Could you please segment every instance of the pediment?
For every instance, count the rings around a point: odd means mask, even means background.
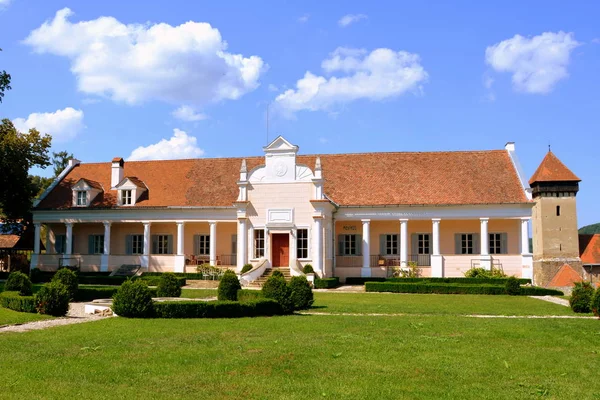
[[[298,146],[292,144],[281,136],[279,136],[269,144],[262,149],[267,153],[273,153],[290,152],[297,153],[298,149]]]

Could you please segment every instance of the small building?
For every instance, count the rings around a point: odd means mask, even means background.
[[[33,211],[37,237],[42,224],[47,226],[47,253],[42,255],[37,248],[32,263],[41,269],[55,269],[60,265],[77,265],[86,271],[110,271],[124,264],[139,264],[149,271],[193,271],[199,262],[239,269],[247,263],[264,268],[289,267],[293,275],[309,263],[319,276],[357,277],[386,276],[392,268],[404,267],[414,261],[424,277],[460,277],[471,267],[500,268],[510,275],[532,277],[533,258],[528,245],[528,231],[534,205],[530,187],[520,167],[513,142],[499,151],[407,152],[301,155],[298,148],[280,136],[263,148],[264,157],[197,159],[158,161],[126,161],[118,157],[107,163],[84,163],[74,160],[41,197]]]

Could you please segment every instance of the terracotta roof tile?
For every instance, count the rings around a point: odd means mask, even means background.
[[[568,264],[564,264],[559,270],[548,285],[548,287],[567,287],[574,286],[574,282],[581,282],[582,280],[581,276]]]
[[[446,205],[520,203],[529,202],[507,152],[503,150],[486,151],[338,154],[321,155],[325,194],[338,205]],[[147,196],[136,203],[135,207],[188,206],[232,206],[238,195],[237,183],[242,158],[199,159],[152,161],[129,161],[124,163],[124,175],[138,177],[148,188]],[[77,165],[36,208],[71,208],[71,186],[81,178],[92,179],[106,187],[110,187],[111,163],[95,163]],[[108,191],[98,195],[89,207],[116,207],[116,191]],[[297,163],[314,168],[317,155],[303,155],[297,157]],[[248,172],[264,163],[264,157],[246,157]]]
[[[568,168],[550,151],[549,151],[529,181],[530,185],[536,182],[541,182],[574,181],[578,182],[581,180]]]
[[[580,257],[584,265],[600,265],[600,234],[588,235],[579,235],[579,239]]]
[[[20,235],[8,234],[4,234],[0,235],[0,248],[9,249],[7,248],[12,248],[16,245],[20,238]]]
[[[78,180],[78,181],[83,180],[87,185],[91,187],[102,191],[103,189],[102,185],[99,182],[85,178],[83,178]]]

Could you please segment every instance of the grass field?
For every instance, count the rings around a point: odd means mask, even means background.
[[[0,326],[14,324],[18,324],[53,318],[48,316],[30,313],[23,313],[0,307]]]

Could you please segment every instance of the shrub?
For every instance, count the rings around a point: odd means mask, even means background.
[[[227,270],[224,274],[220,281],[218,288],[218,300],[222,301],[226,300],[233,301],[237,301],[237,293],[241,288],[240,283],[235,273],[231,270]]]
[[[42,271],[38,268],[32,268],[30,272],[30,278],[33,283],[37,283],[42,282]]]
[[[306,264],[303,268],[302,272],[305,274],[315,273],[314,272],[314,270],[311,264]]]
[[[152,317],[154,310],[151,292],[146,283],[140,280],[128,280],[121,285],[113,297],[113,312],[120,316],[132,318],[137,318]]]
[[[598,287],[592,297],[591,304],[591,308],[594,315],[600,317],[600,287]]]
[[[338,286],[339,286],[339,278],[337,277],[334,277],[330,278],[320,278],[315,279],[314,286],[317,289],[334,288]]]
[[[569,303],[573,311],[577,313],[589,313],[591,310],[591,305],[592,297],[594,294],[594,290],[589,282],[577,282],[573,288]]]
[[[516,277],[512,276],[514,277],[509,277],[506,282],[505,285],[506,294],[511,295],[519,295],[520,293],[520,286],[519,281]]]
[[[41,314],[45,314],[55,316],[63,316],[68,313],[70,295],[68,287],[59,281],[54,281],[44,285],[36,294],[34,299],[37,312]]]
[[[353,282],[357,280],[368,281],[384,281],[402,283],[415,283],[419,282],[440,283],[449,283],[472,284],[483,284],[504,285],[508,278],[478,278],[456,277],[445,278],[437,277],[430,277],[426,278],[389,278],[385,279],[379,278],[346,278],[346,284],[350,280]],[[516,278],[521,285],[531,284],[531,279]]]
[[[280,277],[285,278],[282,272],[278,270],[274,270],[271,275],[272,276],[276,277]]]
[[[59,282],[66,286],[69,294],[69,300],[74,300],[78,289],[78,282],[77,275],[72,270],[65,268],[60,268],[56,273],[52,279],[52,282]]]
[[[161,318],[234,318],[264,316],[282,315],[283,313],[280,305],[277,301],[270,299],[259,299],[245,302],[219,301],[209,301],[211,302],[197,301],[157,302],[155,305],[156,317]]]
[[[5,291],[0,294],[0,307],[8,308],[9,309],[20,312],[24,312],[35,313],[36,311],[35,304],[33,296],[23,296],[19,295],[19,292],[13,291]]]
[[[497,268],[492,268],[491,271],[491,278],[507,278],[508,276],[501,270]]]
[[[24,296],[32,296],[32,284],[28,276],[21,272],[16,271],[9,274],[8,278],[5,284],[4,291],[14,291],[19,292],[19,295]]]
[[[484,279],[497,278],[506,278],[507,276],[502,270],[495,268],[489,270],[482,268],[472,268],[464,273],[465,277],[470,278],[480,278]]]
[[[306,277],[302,276],[293,276],[290,281],[289,286],[291,290],[291,295],[292,301],[294,305],[294,309],[297,310],[308,309],[313,304],[314,300],[313,294],[311,286]]]
[[[273,275],[267,279],[262,288],[262,293],[263,297],[276,300],[281,306],[284,313],[288,314],[294,312],[294,305],[291,296],[291,288],[287,284],[283,276],[277,276]]]
[[[241,274],[243,274],[249,271],[253,268],[251,264],[246,264],[242,267]]]
[[[157,297],[180,297],[182,292],[180,284],[178,278],[172,273],[164,273],[159,279],[157,290]]]

